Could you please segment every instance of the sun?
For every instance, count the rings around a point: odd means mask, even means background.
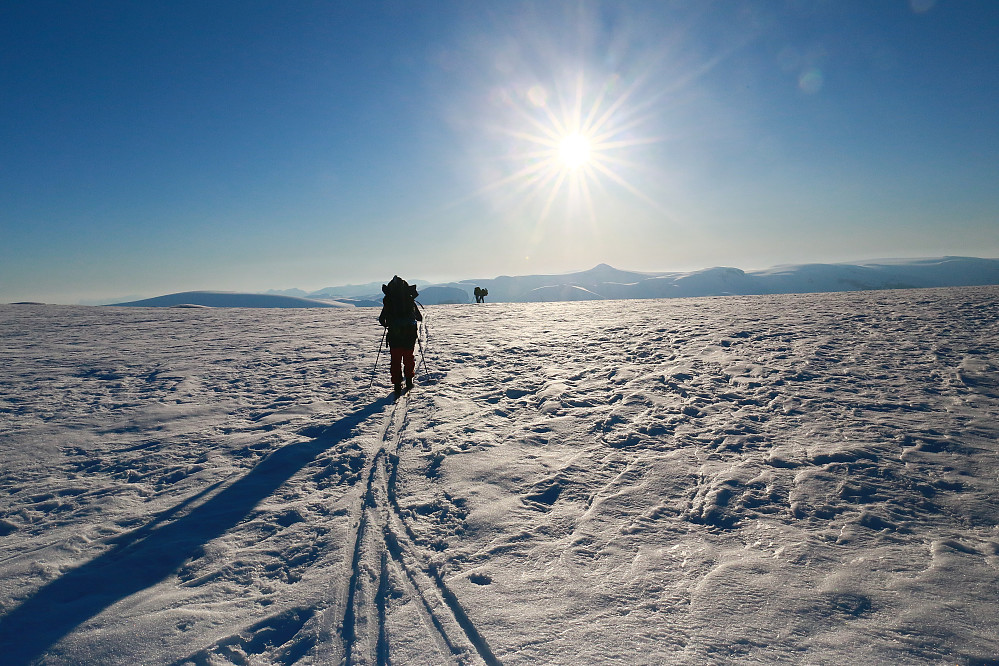
[[[574,133],[566,136],[559,141],[558,154],[559,161],[564,168],[571,170],[575,170],[585,166],[589,163],[591,155],[591,141],[588,137],[578,133]]]
[[[533,219],[537,225],[558,219],[573,224],[586,220],[596,227],[601,209],[605,209],[624,195],[637,198],[655,210],[661,210],[660,204],[641,190],[633,179],[643,182],[641,158],[647,146],[664,140],[659,136],[646,134],[647,125],[654,125],[656,96],[639,100],[643,76],[625,83],[619,74],[588,75],[581,69],[544,80],[536,78],[495,87],[488,96],[489,110],[481,119],[482,138],[492,154],[482,162],[485,183],[461,201],[491,193],[497,206],[516,210],[518,219]]]
[[[489,99],[496,105],[493,117],[487,117],[488,135],[496,139],[498,161],[488,171],[491,179],[472,197],[488,191],[499,193],[502,200],[533,209],[531,216],[542,222],[559,207],[577,221],[581,213],[595,223],[599,201],[608,199],[611,184],[657,209],[660,205],[642,192],[627,177],[639,168],[633,157],[642,146],[660,141],[660,137],[645,135],[641,127],[651,120],[651,101],[638,102],[635,98],[640,80],[623,86],[618,75],[609,75],[604,78],[588,78],[581,70],[574,76],[545,84],[537,82],[498,89]]]

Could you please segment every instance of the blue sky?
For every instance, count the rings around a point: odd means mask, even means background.
[[[403,276],[439,280],[581,270],[602,262],[630,270],[684,270],[723,265],[752,269],[787,263],[956,254],[999,258],[999,4],[990,0],[536,2],[104,2],[25,0],[0,5],[0,302],[29,299],[60,303],[201,289],[317,288]]]

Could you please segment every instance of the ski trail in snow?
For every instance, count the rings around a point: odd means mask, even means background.
[[[317,657],[321,663],[350,663],[352,651],[357,641],[355,599],[361,573],[360,569],[363,537],[368,514],[367,505],[371,491],[376,456],[367,455],[361,475],[364,488],[359,499],[359,505],[351,511],[350,563],[347,571],[348,579],[346,585],[332,602],[330,608],[323,612],[317,627],[315,637]],[[392,425],[398,407],[398,402],[389,408],[375,438],[379,443],[379,452]],[[333,633],[340,635],[340,642],[330,645]],[[330,584],[337,584],[334,579]]]
[[[397,499],[396,488],[401,441],[397,431],[393,447],[393,453],[383,459],[380,477],[387,518],[384,528],[385,540],[389,550],[423,600],[430,618],[453,653],[458,654],[468,652],[452,644],[437,615],[443,613],[450,623],[456,623],[464,637],[485,664],[500,664],[493,654],[487,642],[471,621],[455,595],[447,586],[438,567],[428,563],[419,556],[415,546],[416,536],[404,519]],[[440,611],[433,610],[430,605],[431,600],[444,603],[436,606]]]
[[[377,446],[364,473],[364,490],[355,509],[353,544],[340,628],[344,664],[389,664],[396,645],[396,630],[391,617],[405,610],[410,619],[415,615],[426,634],[421,651],[423,658],[432,658],[425,651],[429,645],[437,648],[432,663],[470,664],[474,663],[499,664],[485,640],[468,617],[457,598],[447,586],[439,570],[420,555],[415,539],[400,510],[395,494],[401,436],[407,424],[409,397],[406,393],[390,411],[377,437]],[[405,648],[414,650],[416,641],[407,636],[403,642],[415,644]]]

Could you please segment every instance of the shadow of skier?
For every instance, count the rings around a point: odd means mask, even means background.
[[[314,440],[284,446],[274,451],[247,473],[210,499],[171,523],[166,520],[208,492],[210,488],[157,515],[150,523],[117,538],[115,547],[44,586],[29,599],[0,618],[0,653],[3,663],[11,666],[30,663],[42,656],[56,643],[84,622],[125,598],[160,582],[180,568],[187,559],[198,554],[204,545],[238,524],[262,501],[322,452],[349,438],[354,428],[394,401],[386,396],[314,433]]]

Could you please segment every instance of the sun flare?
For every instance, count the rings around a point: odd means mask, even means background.
[[[641,127],[649,120],[650,101],[634,100],[638,81],[624,87],[616,75],[590,80],[580,71],[574,80],[502,89],[492,97],[500,110],[499,121],[490,126],[505,145],[501,153],[507,166],[482,189],[502,192],[506,201],[517,200],[517,206],[537,206],[535,215],[539,221],[545,220],[558,207],[577,219],[579,212],[595,222],[599,200],[607,200],[611,185],[658,208],[658,204],[638,189],[628,178],[638,165],[633,158],[640,147],[661,140],[655,136],[643,135]]]
[[[571,170],[577,169],[584,166],[589,162],[591,153],[591,142],[589,138],[581,134],[576,133],[567,136],[562,139],[559,145],[559,160],[564,167]]]

